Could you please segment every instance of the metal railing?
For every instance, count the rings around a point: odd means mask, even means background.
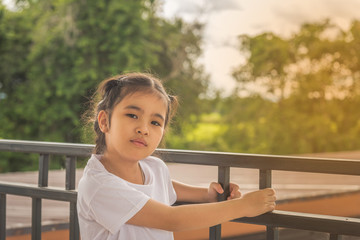
[[[32,240],[41,239],[41,199],[49,199],[70,202],[70,213],[69,236],[70,240],[79,240],[79,231],[76,207],[77,194],[75,190],[75,170],[77,157],[88,157],[94,145],[42,142],[7,140],[0,140],[0,151],[7,151],[39,154],[39,171],[38,186],[14,183],[0,182],[0,240],[6,240],[6,195],[9,194],[32,197]],[[210,152],[159,149],[155,152],[161,155],[163,160],[168,162],[190,164],[218,166],[218,181],[223,185],[224,189],[228,189],[230,178],[230,168],[250,168],[259,170],[259,189],[271,187],[272,183],[272,170],[279,170],[300,172],[323,173],[360,176],[360,160],[327,159],[281,156]],[[310,214],[277,210],[252,218],[242,218],[234,220],[234,222],[257,224],[266,226],[266,240],[273,240],[279,239],[279,227],[330,233],[330,240],[341,239],[342,235],[360,236],[360,219],[355,218]],[[49,155],[66,155],[66,186],[64,190],[48,186]],[[221,225],[209,228],[209,240],[221,240]],[[225,191],[219,198],[220,201],[225,200],[229,192]]]

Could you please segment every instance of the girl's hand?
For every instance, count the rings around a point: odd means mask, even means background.
[[[226,199],[229,200],[239,198],[241,197],[241,192],[239,190],[239,186],[236,184],[230,183],[230,187],[229,185],[230,191],[230,196]]]
[[[222,194],[224,191],[222,187],[219,183],[213,182],[212,182],[209,187],[208,190],[208,201],[211,202],[217,202],[217,198],[218,194]],[[237,184],[231,183],[230,183],[229,187],[230,192],[230,196],[226,199],[228,200],[238,198],[242,197],[241,196],[241,194],[239,190],[239,186]]]
[[[266,188],[268,189],[264,189],[248,193],[244,195],[241,199],[243,202],[243,207],[246,211],[245,216],[250,217],[258,216],[259,215],[269,211],[273,211],[275,209],[276,203],[276,195],[274,190],[270,188]]]

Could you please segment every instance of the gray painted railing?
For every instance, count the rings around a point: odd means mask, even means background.
[[[70,236],[70,240],[79,240],[79,231],[76,207],[75,174],[76,158],[89,156],[94,145],[42,142],[7,140],[0,140],[0,151],[7,151],[39,154],[39,173],[38,186],[14,183],[0,182],[0,240],[6,240],[6,195],[9,194],[32,197],[32,240],[41,239],[41,199],[51,199],[61,201],[66,201],[70,203]],[[158,149],[155,153],[160,154],[164,161],[177,163],[218,166],[218,181],[228,190],[230,175],[230,168],[234,167],[241,168],[259,169],[259,189],[272,186],[272,170],[277,170],[318,173],[324,173],[360,176],[360,160],[355,160],[310,158],[281,156],[210,152]],[[279,238],[278,229],[280,227],[330,233],[330,240],[339,239],[344,235],[360,236],[360,219],[355,218],[299,213],[276,210],[253,218],[241,218],[233,221],[262,225],[267,227],[266,235],[268,240],[274,240]],[[49,155],[66,155],[66,186],[64,190],[48,186]],[[221,225],[210,227],[209,240],[221,240]],[[225,200],[228,193],[228,191],[218,197],[220,201]]]

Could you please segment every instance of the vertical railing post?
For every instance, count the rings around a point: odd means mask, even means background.
[[[48,185],[48,181],[49,163],[49,158],[50,158],[48,154],[41,154],[39,160],[39,168],[38,185],[40,187],[47,187]]]
[[[41,240],[41,214],[42,216],[41,209],[41,199],[39,198],[34,198],[33,196],[32,201],[32,232],[31,239],[34,240]]]
[[[67,156],[66,159],[66,181],[65,186],[66,184],[66,190],[73,190],[75,189],[76,181],[76,157],[72,156]],[[76,202],[70,202],[70,213],[69,234],[69,239],[72,240],[78,240],[79,238],[79,229],[77,213]]]
[[[0,193],[0,240],[5,240],[6,238],[6,194],[2,193]]]
[[[260,189],[271,188],[272,186],[272,171],[270,170],[264,169],[260,169],[259,172],[259,187]],[[266,229],[266,239],[269,240],[279,240],[279,232],[277,227],[267,226]]]
[[[224,190],[224,193],[218,195],[218,201],[225,201],[229,195],[230,175],[230,167],[226,166],[219,166],[218,169],[218,182],[220,183]],[[212,240],[221,240],[221,224],[220,224],[210,228],[209,233],[209,239]]]
[[[271,170],[266,170],[260,169],[259,172],[259,187],[260,189],[271,188],[272,184],[272,174]]]
[[[41,198],[34,198],[33,196],[32,201],[32,240],[41,240],[41,230],[42,206],[42,202]],[[49,155],[47,154],[40,154],[39,161],[39,167],[38,186],[41,187],[46,187],[48,186],[48,182],[49,160]]]
[[[267,226],[266,227],[266,239],[269,240],[279,240],[279,231],[277,227]]]
[[[342,236],[337,234],[330,234],[329,240],[342,240]]]

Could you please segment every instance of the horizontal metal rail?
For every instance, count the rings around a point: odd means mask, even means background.
[[[76,203],[77,199],[77,192],[74,190],[64,190],[60,188],[52,187],[39,187],[35,184],[15,183],[0,181],[1,188],[0,192],[13,195],[21,196],[38,198],[45,199],[61,201],[72,202]]]
[[[360,160],[338,159],[311,158],[303,157],[298,157],[275,155],[245,154],[196,151],[170,150],[159,149],[157,152],[163,156],[164,161],[188,164],[210,165],[215,166],[225,166],[241,168],[247,168],[267,170],[278,170],[304,172],[338,174],[349,175],[356,175],[360,176]]]
[[[267,225],[286,228],[294,228],[304,230],[331,233],[335,233],[341,235],[345,235],[360,236],[360,219],[356,218],[342,217],[314,214],[283,211],[275,210],[275,211],[251,218],[241,218],[233,220],[233,222],[237,222],[254,224],[261,225]],[[297,225],[294,227],[294,223]]]
[[[37,153],[55,155],[65,155],[81,157],[85,157],[90,155],[94,146],[93,145],[85,144],[66,143],[48,142],[32,141],[12,140],[8,140],[0,139],[0,151],[20,152],[27,153]]]
[[[40,153],[39,176],[39,186],[0,182],[0,202],[6,204],[6,194],[12,194],[31,197],[34,199],[33,208],[40,209],[35,215],[36,220],[41,213],[41,207],[37,207],[38,200],[44,198],[71,202],[71,222],[77,222],[76,209],[76,193],[74,180],[76,157],[88,157],[95,146],[87,144],[76,144],[10,140],[0,140],[0,151],[5,151],[29,153]],[[230,167],[259,169],[259,188],[272,187],[272,170],[351,175],[360,176],[360,160],[315,158],[273,155],[248,154],[213,152],[179,150],[157,149],[154,155],[159,155],[166,162],[189,164],[218,166],[218,180],[225,188],[229,185]],[[342,235],[360,236],[360,219],[353,218],[280,211],[276,211],[256,217],[235,219],[234,222],[240,222],[263,225],[267,226],[267,239],[270,240],[279,238],[278,227],[324,232],[330,233],[330,239],[338,239]],[[63,190],[47,187],[48,155],[67,155],[66,162],[66,189]],[[210,239],[221,240],[221,225],[210,228]],[[72,234],[69,239],[79,239],[77,227],[70,226]],[[40,239],[38,232],[41,226],[37,226],[38,230],[33,234],[33,239]],[[5,213],[5,209],[0,207],[0,218]],[[219,196],[219,200],[226,200],[226,194]],[[4,228],[0,221],[0,230]],[[39,222],[34,221],[34,225],[39,225]]]
[[[179,150],[158,149],[154,153],[162,156],[163,161],[178,163],[202,165],[221,166],[244,168],[291,171],[335,174],[352,175],[356,175],[360,176],[360,160],[315,158],[275,155],[249,154],[200,151]],[[28,141],[8,140],[0,140],[0,151],[5,151],[29,153],[38,153],[54,155],[67,155],[79,157],[86,157],[90,155],[93,149],[94,145],[86,144],[77,144]]]

